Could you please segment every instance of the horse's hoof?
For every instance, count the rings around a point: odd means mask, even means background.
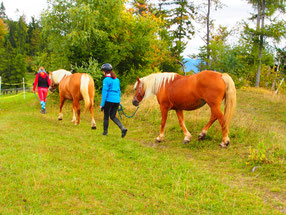
[[[185,138],[183,144],[188,144],[190,142],[190,138]]]
[[[157,139],[156,138],[155,143],[160,143],[162,141]]]
[[[204,140],[206,136],[207,133],[203,131],[203,132],[200,133],[198,137],[199,142],[200,140]]]
[[[63,120],[61,119],[63,118],[58,118],[59,121]]]
[[[93,126],[90,128],[95,129],[96,129],[96,126]]]
[[[228,144],[229,146],[230,141],[225,142],[227,143],[221,142],[219,145],[223,148],[227,148]]]
[[[200,134],[198,137],[199,142],[200,141],[205,139],[206,135],[207,134]]]

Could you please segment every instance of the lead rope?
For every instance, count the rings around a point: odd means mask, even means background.
[[[118,112],[121,120],[122,118],[121,114],[128,118],[132,118],[136,113],[139,108],[139,105],[133,114],[129,116],[125,114],[123,107],[120,103],[119,105]]]

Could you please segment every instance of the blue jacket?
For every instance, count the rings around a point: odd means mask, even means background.
[[[105,77],[105,78],[103,81],[102,95],[101,106],[104,107],[106,101],[114,103],[120,103],[121,95],[120,86],[120,82],[118,78],[112,79],[114,78],[109,77]]]

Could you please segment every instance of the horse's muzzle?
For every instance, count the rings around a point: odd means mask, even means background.
[[[138,105],[139,107],[139,102],[138,101],[133,99],[132,102],[133,105],[137,107]]]

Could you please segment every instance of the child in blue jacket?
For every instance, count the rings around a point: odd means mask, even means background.
[[[117,111],[120,103],[121,95],[120,86],[120,82],[113,71],[112,68],[111,64],[106,63],[102,65],[101,70],[105,76],[104,81],[103,79],[102,98],[100,108],[104,110],[104,121],[103,125],[104,129],[103,135],[108,135],[109,116],[113,122],[121,129],[122,134],[122,138],[126,136],[127,130],[122,124],[116,116]]]

